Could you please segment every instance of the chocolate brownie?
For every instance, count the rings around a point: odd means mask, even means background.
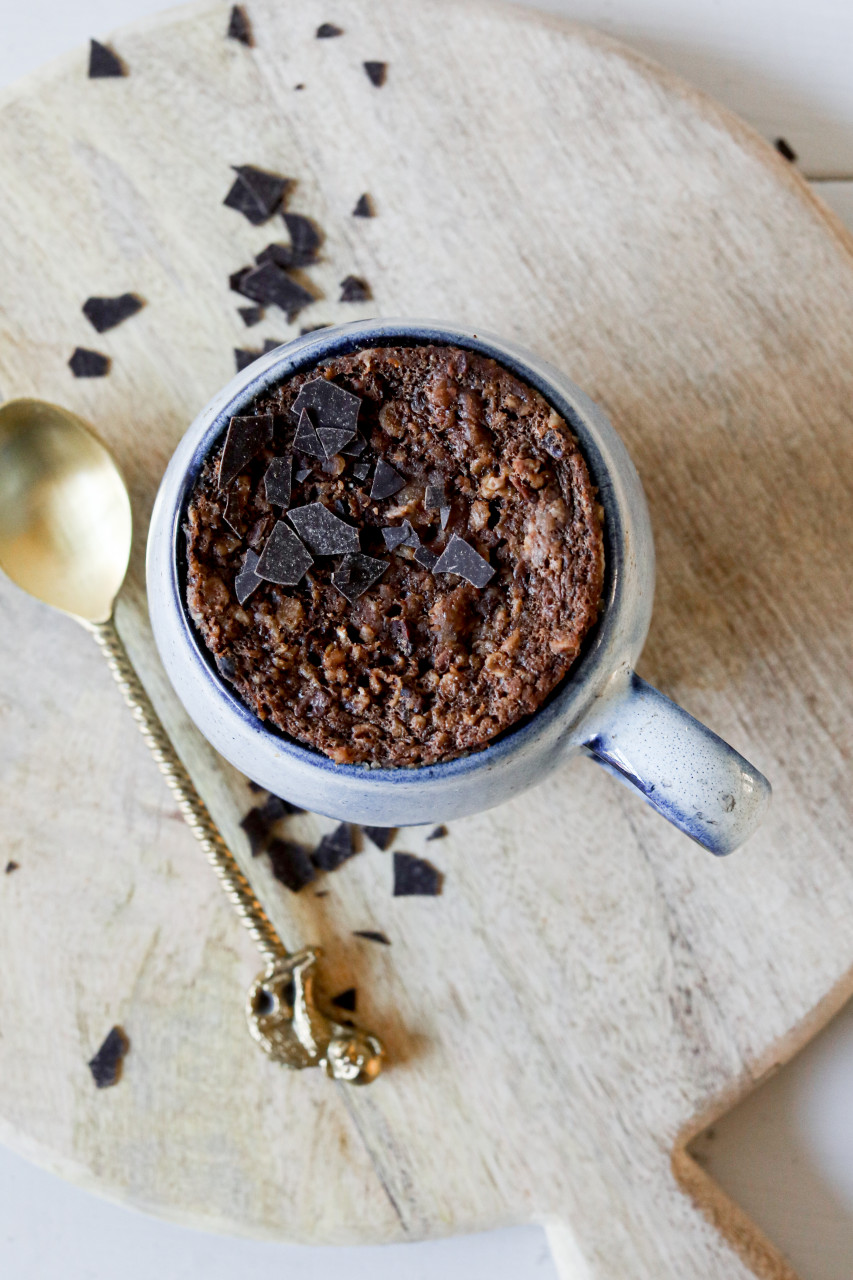
[[[187,602],[193,621],[223,676],[258,717],[337,762],[411,767],[449,759],[485,746],[500,733],[535,711],[569,671],[600,609],[604,563],[600,507],[576,438],[543,397],[493,360],[453,346],[377,347],[334,358],[267,391],[229,429],[226,440],[206,459],[191,495],[186,518]]]

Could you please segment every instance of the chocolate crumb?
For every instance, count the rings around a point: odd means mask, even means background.
[[[398,493],[405,485],[406,481],[395,469],[382,459],[377,462],[370,494],[371,501],[384,500]]]
[[[241,279],[239,292],[259,303],[278,306],[285,314],[288,322],[292,321],[300,310],[314,302],[314,296],[302,285],[287,274],[285,270],[272,261],[264,261],[261,265],[252,269]]]
[[[381,87],[385,84],[387,76],[387,63],[378,61],[365,61],[363,65],[368,78],[375,87]]]
[[[393,871],[394,875],[393,896],[438,896],[441,892],[443,875],[432,864],[425,860],[404,852],[394,852],[393,857]]]
[[[462,577],[478,589],[484,587],[494,575],[495,569],[466,541],[453,534],[448,545],[433,567],[433,573],[452,573]]]
[[[373,204],[372,199],[368,193],[362,193],[352,211],[352,216],[363,218],[371,218],[375,216],[375,210]]]
[[[234,39],[249,47],[253,46],[253,40],[250,22],[245,9],[239,5],[234,5],[231,10],[226,37]]]
[[[322,238],[314,223],[308,218],[303,215],[285,212],[283,217],[291,239],[291,252],[293,256],[293,265],[307,265],[316,260]]]
[[[246,327],[251,327],[260,322],[263,318],[264,313],[262,307],[255,305],[256,306],[242,307],[238,308],[238,312],[243,320]],[[237,273],[242,277],[242,273]]]
[[[247,416],[236,416],[231,418],[220,461],[217,476],[217,482],[220,488],[227,488],[259,451],[265,447],[273,437],[273,417],[268,414]]]
[[[114,1026],[109,1032],[94,1057],[87,1063],[98,1089],[109,1087],[118,1083],[121,1077],[123,1060],[130,1048],[130,1042],[124,1030],[118,1026]]]
[[[447,505],[447,501],[444,482],[439,482],[431,481],[425,486],[424,505],[425,509],[440,509]]]
[[[20,864],[13,860],[9,860],[5,867],[5,874],[10,874],[18,869],[19,869]]]
[[[386,851],[393,840],[395,834],[396,828],[388,828],[372,826],[363,826],[362,829],[374,845],[382,851]]]
[[[102,333],[111,329],[139,311],[145,305],[140,298],[130,292],[114,297],[89,297],[81,309],[97,332]]]
[[[353,936],[376,942],[387,946],[391,946],[391,942],[383,932],[371,930],[358,930],[353,932]]]
[[[416,548],[420,546],[420,540],[418,534],[411,524],[410,520],[405,519],[401,525],[383,527],[382,532],[387,551],[392,551],[401,546]]]
[[[229,287],[233,292],[242,293],[242,283],[246,276],[254,269],[250,266],[246,266],[229,275]]]
[[[250,165],[232,166],[237,176],[223,202],[228,207],[243,214],[252,225],[261,225],[269,219],[280,205],[290,184],[289,180]]]
[[[566,449],[565,442],[561,436],[553,430],[547,431],[542,440],[542,444],[547,453],[553,458],[560,461],[565,455]]]
[[[299,583],[313,563],[312,557],[295,533],[282,521],[277,521],[265,545],[256,568],[258,576],[283,586],[294,586]]]
[[[215,658],[216,666],[222,676],[232,681],[236,675],[236,668],[230,657],[226,654],[218,654]]]
[[[362,553],[347,555],[332,576],[332,585],[352,604],[380,579],[388,568],[388,561],[371,557]]]
[[[88,73],[88,78],[102,78],[123,77],[128,74],[125,64],[113,50],[94,39],[90,39],[90,55]]]
[[[320,556],[345,554],[349,552],[357,552],[359,548],[359,534],[358,529],[342,520],[320,502],[314,502],[290,510],[287,517],[313,553]]]
[[[414,644],[412,638],[412,633],[409,624],[402,618],[393,618],[390,623],[390,631],[399,650],[407,657],[412,655],[414,651]]]
[[[332,997],[330,1003],[337,1007],[350,1012],[356,1012],[357,992],[356,988],[352,987],[343,991],[336,996]]]
[[[780,137],[775,140],[774,145],[776,149],[785,159],[791,163],[795,163],[797,159],[797,154],[787,141]]]
[[[447,836],[448,832],[446,825],[440,824],[432,829],[432,831],[425,837],[426,841],[431,841],[443,838]]]
[[[371,296],[368,284],[362,279],[349,274],[341,283],[340,302],[360,302],[368,300]]]
[[[239,604],[243,606],[253,593],[262,584],[263,578],[256,571],[260,557],[252,549],[248,549],[241,569],[234,582],[235,594]]]
[[[272,841],[267,851],[275,878],[296,894],[315,878],[315,870],[312,864],[310,851],[304,846],[295,841],[276,838]]]
[[[332,871],[354,856],[356,852],[353,842],[351,826],[345,822],[339,824],[333,831],[324,835],[311,856],[313,862],[317,869],[326,872]]]
[[[70,358],[68,364],[73,374],[77,378],[106,376],[110,367],[110,361],[108,357],[94,350],[77,347]]]
[[[332,23],[324,22],[316,29],[316,39],[325,39],[337,37],[344,34],[342,29]]]
[[[269,838],[269,824],[263,816],[262,807],[257,807],[250,810],[240,822],[240,826],[246,835],[248,840],[252,856],[258,856],[262,851]]]
[[[265,496],[268,502],[284,508],[288,508],[291,497],[292,457],[275,457],[270,463],[264,475]]]

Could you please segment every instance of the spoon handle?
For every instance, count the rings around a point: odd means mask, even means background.
[[[201,845],[223,888],[265,959],[270,962],[286,958],[288,954],[275,929],[225,842],[208,809],[179,758],[151,701],[136,674],[114,622],[110,621],[91,625],[91,630],[158,766],[174,796],[185,819]]]

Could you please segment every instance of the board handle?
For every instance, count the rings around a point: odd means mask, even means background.
[[[587,754],[625,784],[639,792],[654,809],[698,844],[718,856],[734,851],[752,835],[764,817],[771,795],[771,784],[754,766],[712,731],[629,669],[618,674],[596,707],[583,747]]]

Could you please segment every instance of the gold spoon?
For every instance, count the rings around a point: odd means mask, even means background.
[[[114,603],[125,577],[131,547],[132,517],[126,485],[111,455],[80,418],[60,407],[33,399],[19,399],[0,406],[0,566],[11,580],[35,598],[75,618],[94,636],[184,816],[202,846],[223,887],[267,964],[249,991],[246,1010],[251,1035],[274,1060],[295,1069],[321,1065],[331,1077],[361,1084],[375,1079],[382,1067],[383,1049],[379,1038],[333,1021],[316,1007],[313,997],[313,973],[320,951],[314,947],[289,955],[224,840],[173,747],[129,659],[113,620]]]

